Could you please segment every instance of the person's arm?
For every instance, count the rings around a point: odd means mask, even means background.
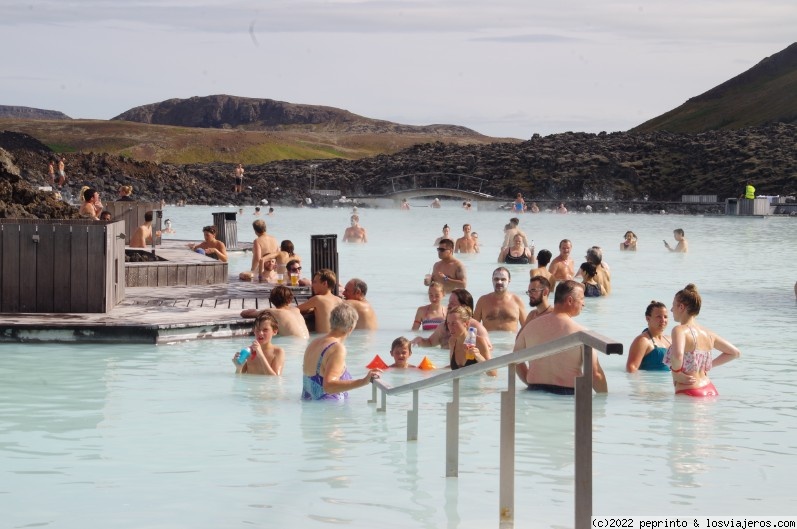
[[[523,302],[519,296],[515,295],[515,300],[519,310],[518,319],[519,328],[523,326],[526,320],[527,316],[525,307]]]
[[[262,265],[261,263],[263,255],[261,246],[256,239],[253,243],[252,260],[250,271],[254,274],[259,274],[262,269]]]
[[[491,359],[490,346],[485,338],[477,334],[476,347],[477,351],[474,355],[476,360],[480,363],[485,361]],[[497,376],[497,370],[490,370],[485,373],[489,376]]]
[[[598,355],[596,350],[593,350],[592,357],[593,379],[593,388],[596,393],[608,393],[608,387],[605,374],[598,360]]]
[[[735,346],[720,336],[714,335],[714,348],[721,352],[720,355],[712,360],[712,365],[717,366],[722,365],[735,359],[740,357],[741,353]]]
[[[502,248],[499,253],[497,260],[498,263],[502,263],[504,260],[509,250],[509,248]]]
[[[414,321],[411,330],[416,331],[421,327],[422,323],[422,319],[425,312],[425,307],[423,306],[417,309]]]
[[[216,250],[218,256],[220,261],[226,263],[228,260],[228,258],[226,250],[226,245],[222,242],[219,241]]]
[[[455,243],[454,253],[460,253],[461,251],[461,245],[460,243],[461,239],[457,239],[457,240]]]
[[[423,347],[430,347],[439,346],[441,343],[441,339],[443,331],[445,326],[445,321],[438,326],[428,338],[424,338],[419,336],[415,338],[411,341],[412,345],[417,345]]]
[[[626,371],[629,373],[633,373],[637,371],[645,355],[652,351],[653,346],[645,336],[639,334],[632,342],[629,348],[628,356],[626,366]]]
[[[527,385],[528,364],[525,362],[520,362],[515,365],[516,374],[521,382]],[[513,353],[526,348],[525,339],[519,335],[516,339],[513,349]]]
[[[480,297],[477,301],[476,305],[473,312],[472,318],[478,322],[482,321],[483,304],[482,299],[483,301],[483,297]]]
[[[362,241],[363,243],[367,243],[368,242],[367,237],[367,232],[363,227],[362,237]]]
[[[459,288],[466,288],[467,279],[466,276],[466,271],[462,263],[459,263],[456,269],[453,277],[447,275],[445,280],[451,283]]]
[[[321,366],[324,371],[324,378],[323,389],[326,394],[336,394],[368,385],[375,378],[379,378],[381,370],[377,369],[370,369],[362,379],[340,380],[340,376],[344,373],[345,365],[346,350],[344,344],[338,343],[330,348],[326,354],[325,358],[326,366]]]
[[[298,305],[298,310],[299,308],[300,313],[304,314],[315,310],[317,302],[313,296],[306,301]]]

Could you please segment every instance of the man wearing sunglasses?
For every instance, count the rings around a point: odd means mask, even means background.
[[[425,278],[424,283],[427,286],[433,281],[440,283],[443,287],[445,293],[449,293],[458,288],[466,288],[467,284],[466,272],[463,263],[454,258],[454,242],[449,239],[442,239],[436,248],[439,260],[433,266],[432,273]]]

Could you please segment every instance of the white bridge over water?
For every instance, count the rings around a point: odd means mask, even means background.
[[[481,178],[462,174],[439,172],[431,172],[429,173],[415,173],[390,177],[390,186],[385,194],[354,197],[349,197],[358,201],[367,203],[372,200],[388,199],[399,202],[416,198],[428,197],[439,198],[445,197],[472,200],[499,202],[506,202],[506,199],[495,197],[482,191],[483,184],[488,180]]]

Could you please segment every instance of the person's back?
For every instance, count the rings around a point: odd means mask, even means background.
[[[359,319],[355,328],[359,330],[373,330],[378,328],[378,321],[376,315],[368,301],[364,300],[348,300],[347,298],[346,303],[350,304],[357,311]]]
[[[285,306],[285,307],[265,309],[274,315],[278,322],[281,336],[297,336],[303,338],[309,338],[309,332],[304,318],[296,306]]]

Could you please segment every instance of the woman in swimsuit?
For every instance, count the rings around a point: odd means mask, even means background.
[[[443,236],[437,238],[434,243],[433,246],[438,246],[441,240],[446,239],[447,239],[451,240],[450,235],[450,228],[448,224],[445,224],[442,229]]]
[[[503,248],[499,254],[498,259],[498,263],[515,264],[529,264],[534,263],[534,247],[532,246],[528,248],[524,246],[523,237],[519,234],[515,234],[512,240],[513,245],[507,248]]]
[[[664,334],[668,323],[668,312],[665,304],[657,301],[651,301],[645,312],[645,316],[648,326],[633,341],[630,345],[626,368],[627,372],[632,373],[638,370],[669,371],[669,367],[663,363],[664,356],[671,343],[670,337]]]
[[[633,231],[627,231],[624,236],[624,241],[620,243],[620,251],[637,251],[637,237]]]
[[[741,353],[734,345],[709,330],[702,327],[694,322],[701,308],[701,298],[694,284],[688,284],[684,289],[675,294],[671,311],[674,319],[680,324],[672,329],[672,344],[665,355],[664,363],[670,366],[675,387],[675,393],[698,397],[719,395],[706,373],[714,366],[719,366],[739,357]],[[721,354],[712,360],[711,353],[712,349],[717,349]]]
[[[442,306],[441,302],[444,294],[442,284],[432,281],[429,286],[428,291],[429,305],[422,306],[417,309],[412,328],[413,332],[421,329],[425,331],[434,330],[445,321],[446,313],[446,307]]]
[[[291,260],[295,260],[301,262],[301,257],[294,253],[294,244],[289,240],[283,240],[280,246],[280,250],[276,257],[276,262],[277,266],[276,271],[283,274],[287,273],[287,265]]]
[[[463,305],[449,311],[446,321],[451,334],[449,339],[450,361],[450,366],[452,370],[486,361],[491,358],[489,347],[485,339],[477,334],[475,345],[464,344],[468,334],[468,326],[472,316],[471,310]],[[489,376],[497,376],[497,371],[488,371]]]
[[[347,391],[368,385],[373,379],[378,378],[381,370],[377,369],[370,369],[362,379],[353,379],[346,367],[346,348],[343,342],[355,328],[358,318],[356,310],[349,304],[341,303],[330,312],[330,331],[324,336],[313,340],[306,349],[303,362],[303,383],[302,400],[345,400],[348,396]]]
[[[434,347],[436,346],[445,347],[449,344],[450,334],[446,321],[443,324],[439,325],[429,337],[425,338],[418,336],[411,341],[412,345],[418,345],[422,347]],[[447,310],[449,312],[459,306],[465,306],[469,308],[472,314],[474,304],[472,296],[466,289],[456,289],[451,292],[448,303]],[[478,335],[484,338],[490,350],[493,348],[489,336],[488,332],[481,323],[472,318],[468,323],[468,327],[473,326],[477,328]]]

